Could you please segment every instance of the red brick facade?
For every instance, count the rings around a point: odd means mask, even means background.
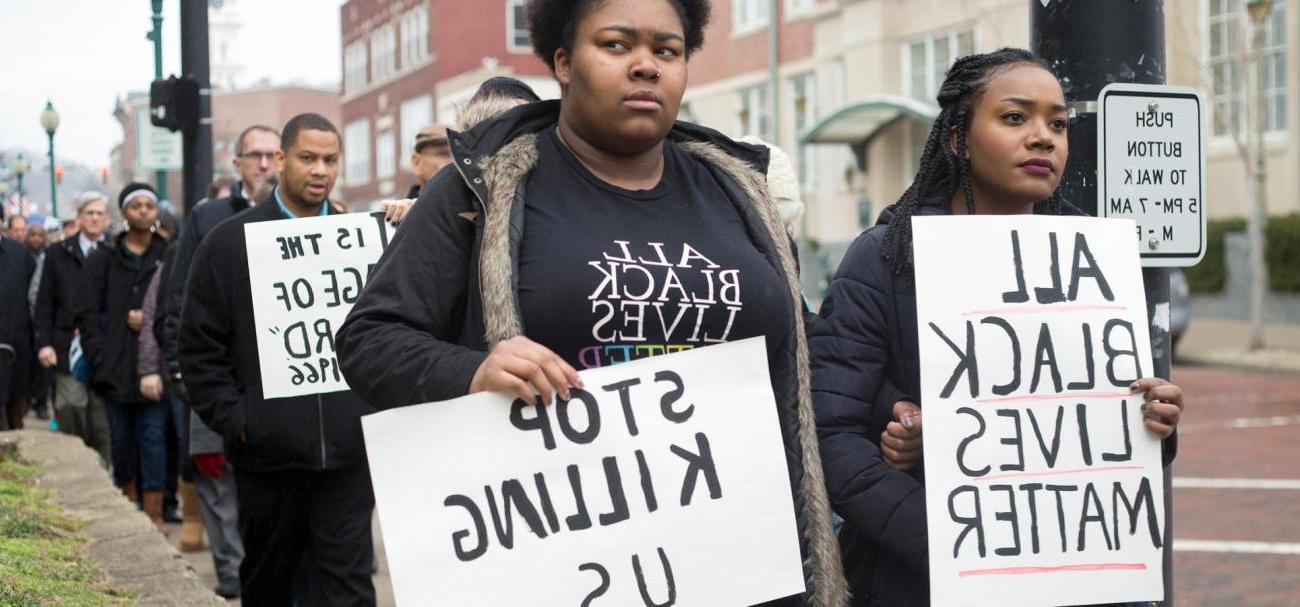
[[[690,83],[694,85],[703,84],[757,70],[766,70],[768,66],[768,38],[770,26],[733,38],[732,0],[713,0],[712,5],[712,20],[705,34],[704,45],[700,52],[692,58],[689,70]],[[786,1],[782,0],[778,4],[779,63],[784,64],[809,58],[813,51],[814,22],[810,19],[785,20]]]
[[[426,95],[430,97],[435,119],[446,122],[450,117],[438,115],[443,100],[438,97],[439,84],[461,75],[483,69],[488,63],[495,73],[542,76],[549,74],[549,70],[526,49],[511,49],[507,40],[507,0],[350,0],[341,7],[342,47],[340,54],[347,82],[347,48],[359,41],[367,45],[365,85],[343,92],[341,129],[348,135],[347,126],[366,122],[369,152],[363,178],[343,183],[342,194],[355,204],[402,196],[417,181],[408,164],[414,141],[407,136],[426,124],[402,125],[402,104]],[[427,59],[403,66],[400,58],[403,42],[400,24],[401,16],[422,4],[428,11]],[[376,30],[391,23],[397,31],[398,59],[393,73],[377,83],[369,43]],[[391,177],[378,178],[379,137],[387,133],[392,136],[395,171]]]

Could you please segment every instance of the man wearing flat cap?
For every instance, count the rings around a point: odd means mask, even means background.
[[[451,152],[448,143],[447,126],[439,122],[421,129],[416,135],[413,153],[410,160],[412,169],[419,179],[419,183],[412,186],[408,194],[408,198],[413,199],[417,198],[422,187],[440,170],[452,162]]]

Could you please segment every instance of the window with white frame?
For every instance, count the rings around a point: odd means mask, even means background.
[[[904,80],[908,86],[908,95],[913,98],[933,104],[948,69],[956,59],[974,53],[974,37],[971,29],[961,29],[941,33],[908,43],[906,47],[906,76]]]
[[[808,11],[817,5],[817,0],[786,0],[785,8],[787,14],[796,14]]]
[[[817,116],[816,96],[815,94],[816,82],[814,73],[807,73],[792,77],[789,81],[789,95],[792,119],[796,142],[797,156],[797,168],[800,184],[805,188],[811,188],[813,184],[814,164],[812,146],[798,142],[798,136],[811,127]]]
[[[367,83],[367,49],[364,41],[357,41],[347,45],[344,54],[344,87],[346,92],[351,92],[365,87]]]
[[[375,138],[375,166],[377,179],[391,179],[396,173],[396,153],[394,137],[390,129],[377,134]]]
[[[508,48],[512,51],[531,51],[531,43],[527,28],[527,22],[525,6],[527,0],[507,0],[506,6],[507,42]]]
[[[740,90],[738,94],[739,108],[738,114],[739,130],[741,136],[754,135],[766,141],[773,141],[770,133],[771,125],[771,116],[768,89],[767,85],[758,85]]]
[[[401,63],[403,68],[418,63],[428,55],[428,10],[426,4],[419,4],[403,13],[400,19]]]
[[[769,23],[769,0],[733,0],[732,7],[732,31],[744,32],[761,28]]]
[[[363,118],[347,124],[344,130],[344,153],[345,177],[348,184],[353,186],[365,184],[370,178],[369,170],[371,157],[370,148],[370,119]]]
[[[396,70],[396,33],[393,24],[389,23],[375,29],[370,35],[370,50],[372,74],[372,81],[381,82],[390,77]]]
[[[415,137],[419,130],[433,123],[433,104],[431,95],[427,94],[401,102],[399,109],[400,130],[401,134],[399,148],[414,151]]]
[[[1213,133],[1217,136],[1227,135],[1233,130],[1241,132],[1248,128],[1243,110],[1245,102],[1246,72],[1243,63],[1253,41],[1253,27],[1250,23],[1242,0],[1210,0],[1207,15],[1207,63],[1212,80],[1211,88],[1213,119]],[[1287,105],[1286,57],[1287,53],[1286,22],[1286,3],[1282,0],[1275,0],[1272,14],[1264,27],[1264,39],[1258,66],[1258,89],[1265,130],[1271,132],[1286,131]]]

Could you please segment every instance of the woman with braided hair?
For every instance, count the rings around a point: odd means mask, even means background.
[[[1084,215],[1056,192],[1068,154],[1066,106],[1061,86],[1042,61],[1026,50],[1003,49],[958,59],[949,70],[937,98],[941,110],[926,143],[916,178],[895,204],[883,211],[877,224],[859,236],[846,253],[810,334],[814,398],[823,464],[833,509],[846,520],[839,539],[855,606],[928,605],[928,558],[922,445],[917,314],[913,281],[911,220],[914,216],[981,214]],[[1175,454],[1174,432],[1183,406],[1180,388],[1161,379],[1149,378],[1133,383],[1133,392],[1145,392],[1145,427],[1164,440],[1166,464]]]

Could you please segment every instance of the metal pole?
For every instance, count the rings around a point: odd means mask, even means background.
[[[1137,2],[1130,0],[1091,0],[1084,2],[1030,0],[1032,50],[1045,59],[1062,84],[1068,105],[1077,118],[1069,132],[1070,154],[1059,190],[1065,198],[1092,215],[1097,216],[1097,101],[1101,89],[1111,82],[1164,84],[1166,75],[1164,0]],[[1172,351],[1168,324],[1170,295],[1168,270],[1161,268],[1143,268],[1155,376],[1170,379]],[[1172,468],[1166,468],[1164,476],[1165,506],[1164,568],[1165,605],[1173,605],[1172,564]]]
[[[197,114],[197,127],[183,129],[183,157],[184,207],[186,214],[205,196],[207,187],[213,176],[213,160],[208,23],[207,3],[182,0],[181,5],[181,53],[182,73],[196,83],[199,92]]]
[[[154,65],[155,79],[163,79],[162,54],[162,0],[151,0],[153,29],[148,37],[154,44]],[[159,170],[155,172],[155,180],[160,200],[168,199],[167,176],[165,171]],[[189,2],[181,0],[182,7]]]
[[[779,147],[781,139],[779,60],[779,16],[778,12],[779,0],[770,0],[769,7],[770,24],[768,30],[768,49],[769,83],[771,103],[772,128],[771,135],[772,139],[770,143]]]
[[[1243,51],[1246,73],[1245,114],[1250,124],[1248,128],[1254,138],[1254,170],[1251,209],[1248,225],[1248,234],[1251,250],[1250,259],[1252,279],[1250,298],[1250,331],[1248,348],[1253,351],[1265,348],[1264,326],[1266,321],[1264,314],[1264,302],[1268,287],[1264,245],[1264,231],[1267,221],[1266,189],[1267,185],[1265,147],[1266,105],[1260,86],[1260,69],[1263,59],[1264,37],[1267,19],[1259,23],[1251,22],[1250,49]]]
[[[54,131],[47,131],[49,142],[50,181],[51,193],[51,216],[58,218],[57,209],[56,171],[54,148]]]

